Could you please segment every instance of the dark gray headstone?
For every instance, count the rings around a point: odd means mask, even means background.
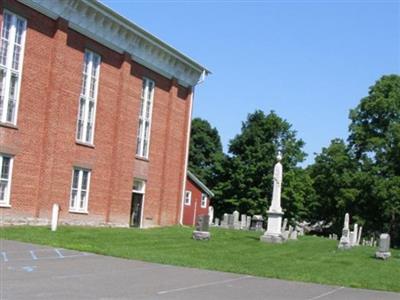
[[[385,259],[389,258],[391,256],[390,247],[390,235],[385,233],[386,234],[381,234],[379,240],[379,248],[375,255],[376,255],[376,258]]]
[[[196,231],[201,231],[205,232],[209,231],[209,215],[199,215],[201,216],[197,216],[196,221]]]

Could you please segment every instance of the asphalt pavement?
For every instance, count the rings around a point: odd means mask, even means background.
[[[119,300],[126,299],[181,299],[202,300],[206,299],[275,300],[285,299],[308,300],[351,300],[355,299],[370,300],[400,300],[400,293],[395,293],[366,290],[272,279],[236,274],[157,264],[98,255],[63,249],[5,240],[0,240],[0,299],[111,299]]]

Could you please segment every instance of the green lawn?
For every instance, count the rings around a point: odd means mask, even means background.
[[[10,227],[1,229],[1,238],[54,246],[126,258],[183,266],[291,280],[400,292],[400,250],[392,250],[392,258],[386,261],[374,259],[375,248],[362,246],[346,251],[340,251],[336,249],[337,242],[332,240],[310,236],[302,237],[297,241],[290,241],[282,245],[261,243],[259,239],[260,233],[219,229],[215,228],[211,229],[212,237],[211,241],[196,241],[191,239],[192,228],[173,227],[142,230],[132,229],[74,227],[59,227],[58,232],[52,232],[46,227]]]

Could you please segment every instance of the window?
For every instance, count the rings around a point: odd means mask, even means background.
[[[10,204],[10,197],[11,177],[13,160],[12,157],[1,155],[0,156],[0,206],[9,206]]]
[[[145,182],[144,180],[136,179],[135,178],[133,188],[133,192],[136,193],[144,194],[145,192]]]
[[[207,207],[207,195],[203,193],[201,199],[201,207],[203,208]]]
[[[8,11],[3,11],[3,21],[1,30],[0,51],[0,122],[7,123],[16,124],[18,104],[22,67],[22,62],[26,30],[26,20]]]
[[[73,172],[72,181],[71,193],[70,204],[70,211],[75,212],[82,212],[86,213],[88,209],[89,188],[90,182],[90,171],[88,170],[78,168],[74,168]]]
[[[184,204],[188,206],[192,205],[191,204],[191,199],[192,195],[191,191],[186,191],[185,194]]]
[[[94,128],[96,107],[99,76],[101,59],[99,55],[86,49],[84,56],[84,60],[81,91],[79,102],[77,124],[77,140],[86,143],[93,144]]]
[[[148,158],[149,147],[150,135],[151,119],[153,102],[154,90],[155,85],[154,81],[144,78],[143,81],[141,97],[141,103],[139,119],[139,123],[137,137],[137,147],[136,154],[141,157]]]

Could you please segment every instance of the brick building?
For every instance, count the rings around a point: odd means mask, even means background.
[[[180,223],[182,219],[193,93],[195,85],[209,73],[205,68],[102,4],[94,0],[1,0],[0,5],[1,43],[0,48],[0,223],[48,223],[53,203],[60,204],[60,222],[69,224],[110,225],[147,227]]]
[[[191,226],[195,224],[197,216],[204,215],[208,215],[209,213],[210,199],[215,196],[212,191],[201,181],[191,172],[188,169],[187,173],[186,188],[185,192],[184,203],[183,224]]]

